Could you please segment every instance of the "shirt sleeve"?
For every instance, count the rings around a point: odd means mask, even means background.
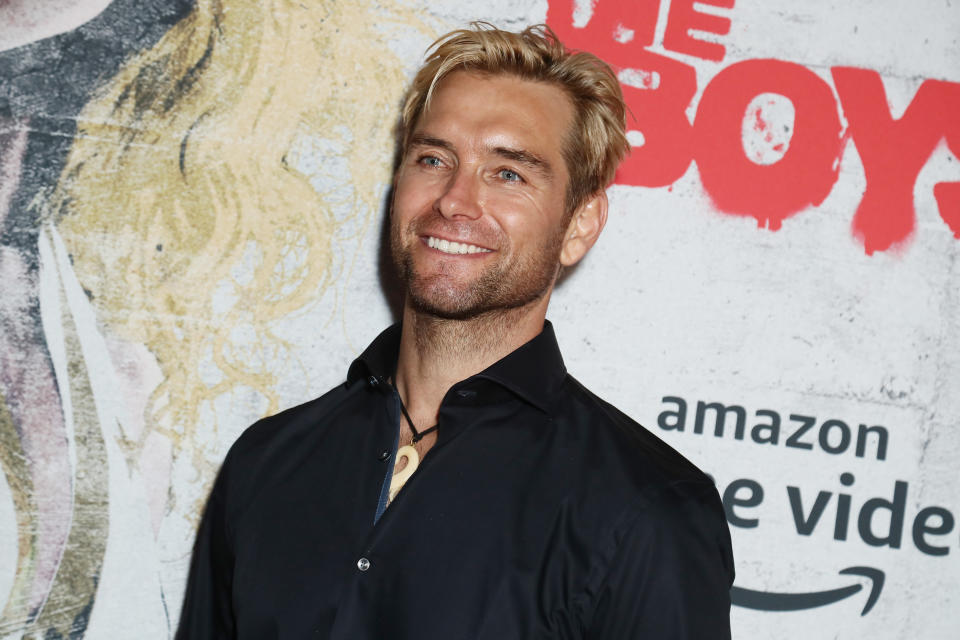
[[[730,640],[730,589],[734,576],[733,560],[728,527],[721,503],[714,487],[704,484],[682,491],[675,491],[655,506],[642,508],[619,539],[608,572],[598,590],[586,637],[592,639],[614,640],[643,638],[649,640]]]
[[[231,600],[233,572],[233,559],[227,535],[224,490],[226,464],[218,477],[204,510],[193,551],[188,581],[177,633],[176,640],[212,640],[231,639],[235,637],[235,626]]]

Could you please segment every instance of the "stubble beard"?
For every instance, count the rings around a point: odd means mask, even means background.
[[[443,264],[436,274],[423,274],[417,272],[409,242],[421,242],[416,219],[403,234],[394,224],[391,228],[391,248],[393,260],[400,279],[404,283],[407,302],[414,311],[421,316],[439,321],[464,321],[475,320],[501,322],[548,294],[558,273],[563,229],[545,239],[536,250],[515,256],[506,263],[499,261],[489,266],[471,281],[462,281],[452,269],[448,271]],[[501,241],[498,245],[501,251],[506,245]]]

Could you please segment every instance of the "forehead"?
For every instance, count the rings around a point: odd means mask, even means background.
[[[418,121],[415,132],[442,137],[456,144],[503,144],[562,159],[562,147],[573,121],[574,111],[572,101],[564,90],[550,83],[524,79],[508,74],[498,75],[459,71],[444,77],[436,86],[428,106]]]

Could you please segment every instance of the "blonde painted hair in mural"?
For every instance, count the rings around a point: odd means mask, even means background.
[[[271,331],[271,323],[318,299],[331,282],[335,232],[349,221],[367,223],[379,207],[379,188],[388,182],[394,117],[404,78],[399,60],[383,44],[399,13],[357,2],[264,0],[198,0],[195,9],[149,50],[132,59],[80,114],[77,134],[51,207],[78,275],[102,321],[123,338],[147,346],[159,363],[163,379],[151,396],[145,418],[149,429],[165,433],[175,445],[191,444],[197,468],[209,467],[194,436],[200,417],[220,395],[242,389],[259,394],[263,412],[277,411],[276,370],[299,365],[287,344]],[[324,140],[338,160],[339,174],[303,173],[296,158],[309,152],[302,140]],[[320,194],[310,182],[336,177],[340,187]]]

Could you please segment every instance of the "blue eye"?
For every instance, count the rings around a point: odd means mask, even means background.
[[[509,169],[501,169],[499,172],[500,177],[505,180],[509,182],[521,182],[522,180],[520,175],[514,171]]]
[[[432,167],[438,167],[442,165],[442,161],[438,158],[434,156],[424,156],[419,158],[418,162],[425,165]]]

